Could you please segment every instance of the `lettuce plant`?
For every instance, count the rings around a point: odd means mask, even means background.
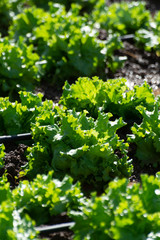
[[[160,36],[159,32],[160,28],[160,13],[158,10],[157,14],[155,14],[154,18],[150,22],[149,27],[146,29],[141,28],[136,32],[135,39],[138,46],[145,49],[147,51],[153,51],[153,49],[156,53],[158,57],[160,53]]]
[[[33,46],[27,46],[27,45],[23,43],[23,39],[21,39],[18,43],[14,43],[10,41],[6,38],[0,40],[0,84],[1,88],[0,92],[1,96],[8,94],[9,94],[13,97],[15,92],[19,92],[19,89],[24,90],[32,90],[34,86],[34,85],[38,80],[40,78],[38,66],[39,56],[35,53],[33,53]]]
[[[149,25],[149,22],[151,18],[149,11],[146,10],[145,6],[145,2],[134,2],[136,1],[128,2],[114,3],[107,7],[106,5],[106,1],[102,0],[98,2],[96,6],[92,13],[94,21],[97,24],[102,28],[112,32],[113,33],[117,32],[121,34],[121,35],[133,33],[139,29],[142,28],[146,29]]]
[[[86,201],[80,211],[71,211],[70,215],[76,223],[73,228],[74,234],[75,234],[74,238],[75,240],[86,239],[97,239],[97,238],[110,240],[135,239],[142,240],[140,239],[154,240],[154,239],[158,240],[160,237],[159,232],[160,224],[159,220],[160,214],[159,208],[160,206],[160,176],[158,173],[156,178],[152,176],[143,175],[141,177],[142,184],[135,184],[128,186],[129,181],[125,179],[119,180],[114,181],[109,183],[109,186],[105,193],[101,196],[97,197],[96,194],[92,194],[92,197]]]
[[[9,183],[7,183],[5,177],[0,178],[0,189],[1,193],[0,198],[0,225],[1,223],[0,239],[13,240],[29,240],[33,239],[38,240],[39,231],[36,230],[35,225],[44,224],[49,221],[50,217],[71,210],[69,209],[79,210],[84,200],[84,196],[81,192],[80,185],[79,183],[73,184],[73,179],[67,176],[61,181],[52,178],[53,172],[49,172],[48,175],[39,175],[31,182],[26,180],[22,181],[18,187],[11,191],[10,188]]]
[[[88,114],[96,119],[98,115],[98,111],[105,112],[111,112],[115,118],[118,117],[122,117],[124,121],[130,124],[133,124],[133,122],[139,122],[142,120],[142,116],[136,108],[137,106],[141,105],[145,107],[149,110],[153,110],[153,107],[155,100],[152,90],[146,82],[141,86],[136,86],[131,90],[127,87],[127,83],[126,79],[111,79],[106,82],[102,81],[97,77],[93,77],[92,79],[88,78],[79,78],[75,83],[71,85],[67,82],[64,84],[62,96],[59,103],[69,109],[75,108],[77,112],[80,111],[87,110]]]
[[[110,121],[112,114],[110,113],[103,113],[99,112],[96,120],[91,117],[86,116],[87,112],[76,112],[73,110],[66,111],[58,109],[58,115],[56,115],[37,118],[37,122],[33,125],[32,130],[33,138],[35,142],[34,146],[28,149],[29,150],[28,161],[29,159],[28,174],[33,178],[34,174],[34,165],[37,171],[42,171],[43,161],[48,161],[48,165],[55,170],[55,176],[60,177],[64,176],[66,173],[72,176],[76,180],[80,180],[81,182],[90,184],[94,183],[96,187],[100,183],[105,184],[110,180],[117,176],[121,177],[126,176],[130,176],[132,169],[131,161],[128,159],[127,154],[128,144],[119,139],[118,135],[116,133],[117,129],[118,129],[125,125],[121,118],[114,121]],[[47,164],[44,164],[44,168],[46,168]]]
[[[31,34],[34,28],[39,26],[50,17],[50,14],[42,9],[34,7],[30,8],[28,8],[24,10],[25,11],[15,16],[13,22],[10,27],[9,32],[10,39],[15,39],[16,42],[18,40],[20,36],[26,37],[28,36],[29,38],[29,34]]]
[[[135,143],[137,147],[136,153],[136,157],[140,160],[140,163],[142,166],[152,164],[155,168],[160,161],[160,121],[159,117],[160,113],[159,108],[159,102],[157,102],[154,107],[153,111],[147,111],[147,109],[146,108],[142,106],[138,106],[137,109],[142,115],[143,116],[143,120],[141,124],[139,125],[135,123],[131,129],[132,131],[132,136],[131,134],[128,140]]]
[[[36,121],[36,116],[52,111],[53,103],[53,102],[48,100],[44,101],[42,101],[42,94],[38,94],[38,95],[32,93],[22,91],[19,95],[20,97],[20,102],[16,101],[15,102],[11,102],[8,97],[4,98],[0,98],[0,134],[3,135],[13,135],[22,133],[26,133],[30,132],[31,126],[32,123]]]
[[[136,32],[136,36],[135,39],[137,43],[138,46],[142,48],[143,47],[146,51],[150,51],[154,50],[158,51],[160,48],[160,40],[159,40],[160,38],[158,33],[152,29],[153,30],[140,29]]]
[[[52,1],[52,2],[48,0],[44,2],[43,0],[30,0],[31,5],[32,4],[34,4],[39,8],[48,9],[50,4],[51,4],[55,3],[64,5],[67,11],[70,9],[72,4],[78,4],[81,8],[82,13],[86,12],[90,12],[93,8],[95,4],[96,1],[94,0],[56,0]]]
[[[4,149],[5,151],[5,146],[2,144],[0,144],[0,171],[4,166],[4,158],[5,154]],[[0,173],[1,175],[1,171]]]
[[[86,26],[87,19],[78,15],[77,13],[77,9],[74,8],[67,13],[65,9],[62,5],[53,5],[48,13],[43,11],[42,9],[30,8],[25,10],[25,12],[17,16],[14,22],[10,32],[11,36],[15,35],[16,39],[17,38],[22,35],[31,43],[35,46],[36,51],[40,56],[42,60],[46,61],[44,73],[47,75],[50,81],[56,81],[57,78],[62,80],[72,78],[78,77],[80,75],[92,75],[96,73],[97,69],[103,69],[105,65],[104,61],[105,59],[105,54],[103,54],[103,49],[105,48],[105,44],[97,40],[94,32],[90,26]]]
[[[80,76],[92,76],[98,73],[98,75],[104,77],[104,70],[107,64],[112,70],[116,70],[121,65],[122,61],[113,57],[114,51],[123,45],[117,36],[112,37],[107,41],[102,41],[97,38],[98,33],[92,26],[92,22],[89,22],[87,16],[80,16],[79,14],[80,8],[76,5],[72,5],[72,8],[67,12],[63,5],[52,4],[48,13],[43,10],[33,7],[27,9],[16,17],[10,29],[10,38],[15,38],[16,41],[21,36],[23,36],[27,44],[33,44],[35,50],[40,57],[42,63],[44,63],[41,69],[46,80],[48,79],[52,84],[59,80],[59,85],[64,83],[64,80],[74,80]]]
[[[0,33],[3,35],[7,35],[8,28],[9,26],[9,22],[11,22],[11,17],[9,11],[10,6],[8,0],[2,0],[0,3],[0,14],[1,22]]]
[[[82,10],[80,10],[84,13],[85,12],[91,12],[93,10],[96,3],[96,0],[55,0],[57,1],[53,1],[61,4],[64,4],[66,7],[66,9],[70,9],[72,4],[74,3],[75,5],[75,3],[79,5],[80,5],[80,6]]]
[[[79,183],[73,184],[73,179],[67,176],[61,181],[52,178],[53,172],[50,172],[46,175],[42,175],[38,174],[35,179],[31,182],[24,180],[20,184],[17,188],[13,190],[12,195],[13,201],[16,205],[16,209],[21,212],[21,217],[25,216],[26,212],[30,216],[32,220],[36,221],[36,224],[39,225],[48,221],[51,216],[55,215],[55,216],[61,213],[65,212],[71,208],[77,210],[81,207],[81,199],[83,199],[83,195],[81,192]]]
[[[7,36],[8,34],[8,30],[13,21],[14,17],[19,13],[23,11],[23,9],[27,7],[30,2],[30,0],[1,0],[0,3],[0,15],[1,23],[0,30],[0,34],[2,34],[2,36]]]
[[[16,204],[14,200],[13,202],[13,197],[12,193],[10,189],[9,183],[7,183],[5,177],[1,178],[0,179],[0,193],[1,191],[0,198],[0,222],[1,228],[0,235],[0,239],[13,240],[19,240],[23,239],[25,240],[29,240],[33,239],[38,240],[38,233],[35,229],[35,223],[28,215],[24,214],[23,218],[21,217],[21,213],[20,211],[16,209]]]

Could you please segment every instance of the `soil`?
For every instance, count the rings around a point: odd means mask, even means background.
[[[16,188],[14,187],[18,186],[20,180],[22,180],[22,178],[20,176],[19,172],[22,171],[23,165],[24,167],[27,163],[27,160],[25,154],[25,150],[26,150],[28,146],[24,144],[17,144],[13,142],[11,142],[5,144],[5,156],[4,160],[5,164],[4,168],[1,168],[0,171],[0,176],[2,176],[5,172],[10,184],[11,189]]]
[[[127,60],[122,68],[116,71],[114,74],[109,71],[106,72],[108,78],[126,78],[129,86],[132,88],[135,85],[139,85],[146,81],[153,88],[155,95],[160,95],[160,59],[155,53],[151,52],[152,53],[146,52],[136,46],[133,40],[124,41],[124,49],[119,50],[116,55],[123,56],[127,56]],[[27,164],[27,160],[25,155],[25,151],[28,146],[22,143],[9,142],[11,143],[5,144],[6,151],[5,160],[5,167],[0,170],[0,176],[2,176],[6,171],[8,180],[11,185],[11,189],[15,188],[19,183],[21,179],[19,172]],[[143,169],[138,162],[138,160],[134,157],[133,159],[134,171],[130,179],[131,182],[135,182],[140,181],[140,173],[146,173],[154,175],[158,171],[160,171],[160,165],[155,169],[151,164]],[[58,103],[59,100],[62,93],[62,90],[57,89],[50,86],[45,83],[42,83],[41,87],[37,88],[35,92],[41,92],[44,94],[44,98],[53,100],[54,103]],[[69,240],[73,239],[73,232],[67,229],[56,232],[41,233],[40,237],[42,238],[46,237],[50,240]],[[48,225],[67,222],[72,220],[67,218],[66,213],[60,215],[52,218],[48,223]],[[152,0],[153,1],[146,0],[147,7],[152,13],[154,15],[156,11],[160,9],[160,1]],[[129,148],[133,150],[130,153],[131,157],[135,154],[132,154],[136,151],[136,147],[132,145]],[[121,2],[117,0],[111,0],[106,3],[110,4],[114,2]],[[101,33],[101,37],[104,38],[104,33]]]
[[[124,64],[123,68],[120,69],[115,73],[114,74],[110,72],[108,74],[109,78],[126,78],[129,86],[131,88],[135,85],[140,85],[144,83],[145,80],[153,89],[155,94],[157,94],[160,87],[160,60],[158,56],[155,53],[151,52],[145,52],[137,47],[135,46],[134,42],[130,40],[131,41],[126,41],[122,44],[124,44],[124,49],[119,50],[118,53],[119,56],[127,56],[127,60]]]
[[[40,234],[41,239],[42,238],[46,238],[47,236],[47,240],[49,237],[49,240],[72,240],[73,238],[73,232],[70,230],[66,228],[67,229],[56,231],[49,231],[45,232],[45,231]],[[47,225],[51,225],[70,222],[73,221],[67,216],[66,212],[62,213],[60,215],[54,216],[51,218]]]

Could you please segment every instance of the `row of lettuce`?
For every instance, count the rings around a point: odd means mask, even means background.
[[[27,92],[20,92],[21,102],[12,102],[7,98],[0,98],[1,109],[0,114],[1,121],[0,129],[1,135],[22,133],[30,131],[33,137],[32,146],[28,147],[27,152],[28,163],[21,172],[20,177],[25,176],[29,179],[21,181],[18,187],[11,191],[6,179],[7,171],[1,178],[0,187],[1,191],[0,200],[0,224],[4,230],[0,231],[0,239],[38,239],[39,234],[34,227],[47,223],[51,216],[66,212],[75,223],[73,227],[74,239],[95,239],[99,236],[103,239],[160,239],[159,226],[160,179],[158,173],[156,177],[141,176],[143,183],[130,185],[127,179],[131,176],[133,169],[131,156],[136,158],[142,166],[152,165],[155,169],[159,165],[160,152],[159,148],[160,142],[159,98],[155,97],[149,85],[145,83],[141,86],[135,86],[131,91],[127,86],[126,79],[112,79],[105,82],[95,77],[91,78],[79,78],[74,84],[65,83],[59,105],[55,106],[51,100],[42,101],[42,96]],[[88,198],[82,193],[81,186],[92,186],[92,191],[104,193],[98,196],[94,193]],[[0,168],[4,167],[5,146],[1,145]],[[136,146],[136,155],[130,154],[132,143]]]
[[[105,81],[107,77],[107,68],[114,72],[119,67],[121,67],[126,58],[125,56],[116,56],[115,51],[124,47],[120,37],[125,34],[135,34],[135,39],[138,44],[148,50],[154,50],[159,56],[160,36],[159,38],[160,18],[159,11],[153,18],[145,6],[145,2],[116,3],[108,6],[105,0],[79,1],[66,1],[62,0],[48,1],[34,1],[30,0],[26,1],[22,0],[3,0],[0,4],[0,11],[1,21],[6,24],[7,33],[3,33],[3,29],[1,29],[2,35],[0,42],[0,96],[6,96],[10,95],[12,99],[17,97],[16,93],[20,90],[32,91],[39,82],[45,81],[52,85],[61,87],[66,80],[74,81],[79,77],[86,77],[99,76]],[[101,40],[102,36],[100,34],[101,29],[106,32],[105,40]]]
[[[96,239],[96,238],[112,240],[133,239],[160,240],[160,234],[159,230],[160,226],[160,210],[160,173],[157,173],[156,177],[145,175],[141,175],[141,184],[128,185],[129,181],[125,179],[111,181],[106,191],[101,196],[97,196],[96,193],[92,193],[91,197],[87,198],[82,194],[80,185],[79,183],[73,184],[73,179],[67,175],[62,181],[52,178],[53,171],[46,175],[39,175],[31,182],[26,180],[21,182],[19,186],[11,192],[9,185],[4,179],[0,181],[0,223],[1,225],[0,238],[8,240],[20,240],[39,239],[39,233],[35,227],[36,226],[47,223],[51,216],[63,213],[65,211],[70,218],[75,222],[72,228],[74,235],[73,239],[78,240]]]
[[[158,166],[160,153],[159,146],[160,123],[159,114],[159,98],[155,98],[150,86],[146,82],[141,86],[135,86],[131,91],[127,86],[127,81],[124,79],[112,79],[105,82],[97,77],[89,78],[86,77],[78,79],[75,83],[70,85],[67,81],[64,86],[62,95],[58,105],[54,105],[51,100],[42,101],[42,94],[35,95],[29,92],[21,92],[20,95],[21,102],[11,102],[8,97],[0,99],[0,131],[1,135],[14,135],[31,131],[34,143],[28,150],[28,157],[29,161],[27,174],[32,180],[37,174],[46,173],[52,168],[55,174],[59,178],[69,174],[76,180],[87,183],[97,185],[110,181],[115,177],[129,177],[132,172],[132,164],[129,145],[136,144],[136,156],[139,160],[142,166],[152,164],[154,168]]]

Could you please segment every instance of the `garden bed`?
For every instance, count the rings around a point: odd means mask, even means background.
[[[136,44],[133,39],[123,40],[124,48],[116,51],[116,55],[121,56],[126,56],[127,58],[122,68],[118,69],[114,73],[106,68],[106,79],[127,78],[127,85],[132,89],[136,85],[141,85],[146,81],[152,88],[155,95],[156,96],[160,95],[160,63],[159,58],[154,51],[150,52],[145,51],[136,46]],[[0,169],[0,176],[2,176],[6,170],[6,175],[10,184],[11,189],[16,188],[21,180],[25,179],[25,177],[21,177],[20,172],[28,162],[25,152],[28,146],[32,146],[33,141],[28,141],[18,142],[12,141],[8,143],[4,143],[5,147],[6,154],[4,159],[5,163],[5,167]],[[134,167],[132,175],[129,179],[130,182],[140,182],[140,176],[142,173],[146,173],[149,175],[155,175],[160,169],[160,164],[158,164],[156,168],[151,164],[144,167],[140,166],[139,160],[135,157],[136,147],[134,144],[130,144],[129,149],[129,157],[133,159],[133,167]],[[41,84],[35,89],[35,93],[41,92],[44,96],[43,99],[47,99],[52,100],[57,105],[59,101],[62,94],[62,89],[51,85],[43,80]],[[41,238],[46,238],[50,240],[69,240],[73,239],[73,232],[67,228],[62,230],[58,230],[54,232],[50,231],[46,232],[42,232],[40,235]],[[45,225],[51,225],[55,224],[69,222],[73,220],[66,215],[65,211],[59,215],[53,217]],[[147,1],[147,7],[154,16],[156,10],[160,9],[160,3],[157,1]],[[90,186],[82,186],[86,195],[90,195]],[[100,38],[105,40],[107,38],[104,31],[100,33]],[[113,1],[109,0],[109,4],[120,1]],[[119,136],[123,135],[123,132],[119,132]]]

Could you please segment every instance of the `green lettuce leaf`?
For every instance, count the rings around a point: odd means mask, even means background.
[[[48,113],[52,111],[53,106],[53,102],[48,100],[44,101],[42,101],[42,94],[37,94],[37,95],[30,92],[29,92],[24,91],[19,93],[20,99],[21,102],[11,102],[8,97],[4,98],[1,97],[0,100],[0,135],[6,135],[4,134],[13,135],[23,133],[27,133],[31,131],[31,125],[36,122],[36,117],[41,116],[41,114]]]
[[[141,124],[139,125],[135,123],[131,129],[133,134],[129,136],[128,140],[135,143],[137,147],[136,153],[136,157],[139,159],[142,166],[152,164],[153,167],[156,167],[160,160],[160,130],[159,109],[159,102],[157,102],[154,107],[154,111],[147,111],[147,109],[146,108],[142,106],[138,106],[137,109],[142,115],[143,116],[143,120]]]
[[[42,175],[38,174],[34,180],[30,182],[26,180],[22,181],[18,187],[14,189],[12,194],[13,200],[16,204],[16,208],[21,212],[21,217],[25,216],[26,212],[30,216],[32,220],[36,221],[37,225],[43,224],[47,222],[51,216],[60,214],[71,208],[74,209],[79,209],[81,204],[79,200],[84,197],[81,192],[79,183],[73,184],[73,179],[67,176],[61,181],[52,178],[53,172],[50,172],[46,175]]]
[[[130,2],[124,2],[110,4],[110,6],[106,6],[106,2],[102,0],[98,1],[92,13],[93,18],[94,22],[99,23],[100,27],[109,31],[114,32],[112,33],[118,32],[123,35],[126,34],[130,34],[141,28],[147,28],[149,25],[149,21],[151,18],[151,16],[148,10],[146,10],[146,3],[144,2],[138,2],[134,1]]]
[[[159,220],[160,214],[159,208],[160,202],[160,178],[159,172],[155,178],[154,176],[142,175],[141,178],[142,184],[136,183],[128,186],[129,181],[127,179],[115,180],[109,183],[109,187],[107,188],[105,193],[100,196],[96,196],[96,194],[92,194],[91,198],[84,202],[81,211],[70,211],[69,215],[72,217],[76,224],[72,228],[75,234],[74,239],[78,240],[83,239],[95,239],[99,238],[103,240],[104,239],[114,240],[129,239],[139,239],[137,240],[146,239],[159,239],[159,230],[160,224]]]
[[[98,111],[105,112],[111,112],[115,118],[118,117],[122,117],[127,123],[132,124],[135,122],[139,122],[142,120],[142,116],[136,108],[137,106],[141,105],[145,107],[149,110],[153,110],[153,105],[155,101],[155,98],[153,94],[152,90],[146,82],[141,86],[135,86],[131,91],[127,86],[126,79],[111,79],[106,82],[104,82],[97,77],[93,77],[92,79],[88,78],[79,78],[74,84],[70,85],[67,81],[63,88],[63,93],[59,103],[63,105],[67,108],[71,109],[75,108],[77,112],[78,111],[87,110],[89,115],[95,118],[98,116]]]
[[[117,130],[125,125],[122,118],[112,121],[108,120],[112,117],[112,113],[103,113],[99,112],[96,120],[91,117],[87,117],[87,112],[76,112],[73,110],[59,110],[59,121],[56,120],[57,116],[55,115],[51,118],[55,118],[55,123],[54,125],[43,124],[46,122],[38,122],[38,117],[36,124],[34,124],[32,129],[35,142],[34,146],[30,148],[29,160],[32,158],[33,164],[37,162],[37,166],[39,166],[38,161],[42,160],[43,165],[47,166],[44,162],[46,158],[37,157],[34,153],[38,152],[41,154],[39,150],[42,145],[48,149],[48,161],[50,166],[54,169],[56,176],[61,177],[68,172],[75,180],[79,180],[83,182],[93,183],[98,186],[96,182],[107,182],[111,179],[117,176],[121,177],[130,175],[132,171],[132,167],[127,155],[128,144],[122,140],[121,141],[116,133]],[[30,173],[30,166],[28,170]]]

